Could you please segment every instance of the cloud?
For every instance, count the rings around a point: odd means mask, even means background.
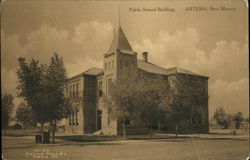
[[[1,71],[1,84],[2,82],[1,87],[2,94],[3,93],[15,93],[18,82],[17,81],[16,69],[18,68],[14,68],[10,70],[5,69],[7,68],[2,68]],[[17,94],[13,95],[15,96]]]
[[[148,51],[151,59],[159,64],[163,65],[164,67],[168,67],[174,65],[180,65],[182,64],[190,58],[194,57],[197,50],[196,44],[197,44],[200,38],[198,33],[196,29],[189,28],[185,30],[179,30],[172,34],[171,34],[166,31],[160,31],[156,37],[156,38],[152,40],[148,39],[143,39],[142,42],[135,42],[134,44],[134,48],[135,50],[140,52],[144,51]]]
[[[245,116],[248,115],[249,111],[248,109],[249,103],[249,97],[248,93],[249,85],[249,79],[247,78],[243,78],[243,79],[236,81],[231,81],[217,80],[209,86],[209,94],[211,95],[210,100],[210,110],[210,114],[212,115],[217,107],[221,107],[221,106],[226,109],[226,111],[233,113],[235,113],[239,111],[243,112]]]
[[[223,105],[230,112],[242,111],[247,113],[248,103],[248,43],[242,44],[236,41],[226,42],[228,41],[222,41],[214,42],[216,47],[208,51],[203,50],[199,47],[199,43],[202,39],[197,29],[191,28],[177,31],[171,34],[166,31],[161,31],[156,35],[155,39],[148,39],[146,38],[141,41],[134,42],[133,46],[135,50],[140,52],[147,51],[149,52],[149,61],[164,67],[179,66],[195,72],[201,74],[209,76],[209,93],[211,96],[209,101],[211,114],[219,105]]]
[[[216,47],[209,52],[207,52],[199,48],[199,41],[201,41],[201,37],[196,29],[189,28],[185,30],[176,31],[175,33],[171,34],[166,31],[160,31],[154,40],[144,39],[140,42],[134,42],[134,46],[135,50],[140,52],[147,51],[149,52],[150,60],[155,63],[165,67],[178,66],[186,68],[198,73],[204,74],[209,76],[213,79],[234,80],[239,80],[239,79],[248,77],[248,56],[247,43],[241,46],[238,42],[234,41],[230,42],[222,41],[216,42]]]
[[[54,51],[64,58],[65,63],[73,63],[77,60],[82,60],[84,64],[86,58],[96,59],[96,58],[100,59],[107,49],[110,44],[112,36],[113,26],[109,23],[94,21],[82,23],[73,27],[72,32],[65,30],[60,30],[54,27],[46,25],[42,26],[36,30],[32,31],[28,34],[26,38],[27,40],[25,44],[21,46],[19,37],[16,35],[12,36],[4,34],[3,39],[3,65],[4,67],[8,66],[8,69],[12,68],[17,66],[16,59],[21,56],[28,58],[34,58],[38,59],[43,63],[48,62],[49,59]]]
[[[60,30],[54,27],[47,25],[43,25],[36,30],[34,30],[27,34],[25,43],[21,43],[20,37],[16,35],[8,35],[3,32],[2,37],[2,66],[1,71],[2,77],[3,91],[16,95],[17,78],[15,73],[16,68],[18,67],[17,60],[20,56],[24,57],[28,60],[32,58],[38,59],[42,63],[48,63],[51,56],[55,52],[62,56],[64,61],[68,76],[72,76],[79,73],[84,71],[91,67],[102,67],[102,59],[103,55],[107,50],[110,44],[112,37],[113,27],[111,23],[102,22],[96,21],[91,21],[83,23],[77,25],[72,28],[72,31],[66,30]]]

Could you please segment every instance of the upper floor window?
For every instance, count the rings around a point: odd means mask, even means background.
[[[107,71],[107,63],[105,63],[105,71]]]
[[[73,84],[73,97],[75,97],[75,84]]]
[[[77,83],[76,86],[76,95],[78,98],[79,94],[79,83]]]
[[[111,63],[109,62],[108,62],[108,69],[109,71],[111,67]]]

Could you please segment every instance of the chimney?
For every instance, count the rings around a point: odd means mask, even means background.
[[[147,61],[148,63],[148,52],[144,52],[142,53],[143,59],[146,63]]]

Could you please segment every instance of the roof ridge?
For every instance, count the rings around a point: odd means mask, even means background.
[[[150,62],[145,62],[145,61],[141,59],[136,59],[141,61],[147,63],[148,63],[155,66],[159,67],[163,69],[167,69],[163,67]]]
[[[174,66],[169,68],[166,68],[162,67],[150,62],[145,62],[144,60],[138,59],[137,60],[144,63],[144,65],[143,66],[141,62],[138,67],[139,68],[148,72],[160,74],[164,74],[169,75],[177,73],[184,74],[186,74],[196,76],[206,77],[208,76],[204,76],[193,72],[178,66]],[[148,64],[148,66],[146,65],[145,64]],[[151,67],[149,66],[152,65]],[[158,68],[153,68],[156,67]]]

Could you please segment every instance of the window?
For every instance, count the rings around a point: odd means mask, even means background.
[[[75,97],[75,83],[73,86],[73,97]]]
[[[79,94],[79,83],[77,83],[76,86],[76,95],[78,98]]]
[[[105,71],[107,71],[107,63],[105,63]]]
[[[102,81],[99,81],[98,87],[99,91],[99,97],[102,97]]]
[[[74,110],[72,113],[72,124],[75,125],[75,119]]]
[[[69,96],[69,91],[68,87],[66,87],[65,92],[66,92],[66,96]]]
[[[125,121],[125,125],[130,125],[130,120],[126,118]]]
[[[108,69],[109,71],[111,67],[111,63],[109,62],[108,62]]]
[[[108,111],[108,127],[110,124],[110,113]]]
[[[112,60],[112,69],[114,69],[114,60]]]
[[[72,96],[72,85],[70,85],[70,87],[69,92],[71,98]]]
[[[70,113],[69,120],[69,124],[71,127],[72,122],[71,124],[71,115]]]
[[[110,94],[111,90],[112,80],[110,77],[108,80],[108,94]]]
[[[78,120],[78,111],[76,111],[76,125],[79,125]]]

